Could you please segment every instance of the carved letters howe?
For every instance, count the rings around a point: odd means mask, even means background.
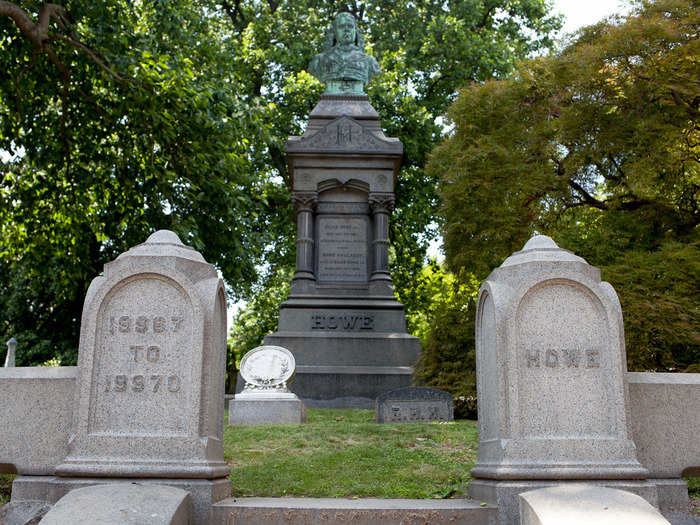
[[[527,364],[527,368],[580,368],[600,368],[600,350],[590,348],[585,350],[577,349],[559,349],[549,348],[544,350],[536,349],[531,349],[525,352],[525,359]]]
[[[348,331],[359,330],[375,330],[375,317],[371,314],[363,314],[359,315],[311,315],[311,330],[344,330]]]

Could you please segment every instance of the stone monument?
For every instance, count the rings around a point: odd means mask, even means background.
[[[556,480],[584,480],[634,492],[656,505],[656,487],[645,480],[648,473],[638,462],[628,428],[625,345],[621,309],[616,293],[610,284],[601,281],[599,270],[571,252],[561,249],[547,236],[535,236],[494,271],[481,286],[477,303],[476,342],[479,437],[478,460],[471,473],[474,478],[469,487],[471,497],[499,504],[502,523],[518,523],[517,493],[556,484]]]
[[[282,347],[274,346],[260,346],[248,352],[241,360],[240,373],[245,382],[242,392],[236,395],[229,403],[229,425],[248,425],[294,423],[306,422],[306,408],[298,396],[288,390],[288,385],[295,375],[295,360],[290,351]]]
[[[104,267],[104,275],[94,278],[87,292],[82,316],[73,428],[66,459],[55,468],[61,490],[93,484],[97,477],[102,484],[106,478],[155,479],[161,484],[172,485],[190,491],[200,523],[212,502],[230,495],[229,467],[224,463],[222,442],[223,422],[224,376],[226,353],[226,308],[223,284],[214,268],[197,251],[184,245],[174,232],[162,230],[151,235],[146,242],[131,249]]]
[[[281,305],[278,331],[265,338],[265,343],[290,348],[296,360],[297,372],[294,390],[309,406],[350,406],[373,408],[376,396],[382,392],[410,385],[412,371],[420,351],[418,339],[406,333],[403,306],[396,300],[388,267],[389,221],[394,204],[394,189],[403,149],[400,140],[383,135],[378,115],[363,92],[363,86],[379,69],[375,59],[364,54],[362,46],[363,41],[352,14],[340,13],[328,32],[327,49],[312,60],[309,70],[326,84],[326,91],[311,113],[307,129],[302,136],[288,138],[287,153],[297,223],[296,268],[288,300]]]

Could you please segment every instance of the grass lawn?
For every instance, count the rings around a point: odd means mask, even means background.
[[[248,426],[226,427],[224,434],[224,455],[231,469],[234,496],[278,496],[293,495],[315,497],[441,498],[466,496],[466,485],[470,479],[469,472],[476,459],[477,441],[477,423],[473,421],[459,421],[452,423],[374,424],[374,410],[309,410],[307,423],[302,425]]]

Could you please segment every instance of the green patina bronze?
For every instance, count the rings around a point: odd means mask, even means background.
[[[309,72],[318,79],[326,84],[325,94],[364,94],[363,88],[373,76],[381,71],[376,59],[364,53],[364,39],[357,27],[356,21],[353,15],[349,13],[340,13],[336,17],[328,32],[323,52],[314,56],[309,65]]]

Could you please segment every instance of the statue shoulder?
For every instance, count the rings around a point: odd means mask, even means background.
[[[368,62],[368,68],[370,75],[371,76],[372,76],[381,72],[381,68],[378,63],[378,62],[375,57],[368,55],[367,54]]]

